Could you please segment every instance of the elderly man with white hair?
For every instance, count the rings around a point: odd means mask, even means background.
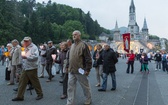
[[[14,85],[14,79],[16,75],[16,82],[20,81],[19,80],[19,75],[21,72],[21,66],[22,62],[21,53],[21,45],[20,47],[19,42],[15,39],[13,40],[11,41],[13,42],[11,42],[13,46],[11,53],[11,67],[10,82],[9,81],[8,85]]]

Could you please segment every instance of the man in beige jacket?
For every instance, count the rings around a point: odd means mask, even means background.
[[[21,46],[20,46],[18,41],[15,39],[11,41],[13,42],[12,43],[13,47],[11,53],[11,67],[10,82],[9,81],[8,85],[14,85],[14,78],[16,75],[16,82],[20,81],[19,80],[19,75],[21,72],[22,59],[21,56]]]

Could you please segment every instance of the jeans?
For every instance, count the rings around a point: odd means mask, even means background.
[[[102,89],[105,90],[106,90],[107,86],[107,84],[108,74],[104,73],[103,74],[103,80]],[[112,88],[116,89],[116,79],[115,72],[113,73],[108,73],[111,75],[112,83]]]
[[[167,66],[167,62],[166,61],[162,61],[162,67],[163,71],[165,71]]]
[[[130,64],[131,66],[131,73],[135,72],[134,71],[134,61],[129,61],[128,64],[127,73],[129,73],[130,69]]]
[[[156,61],[156,69],[161,69],[161,61]]]

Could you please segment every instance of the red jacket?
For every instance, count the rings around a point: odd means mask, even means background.
[[[129,59],[128,57],[128,61],[134,61],[135,55],[136,54],[130,54]]]

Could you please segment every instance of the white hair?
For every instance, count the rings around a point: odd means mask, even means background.
[[[81,32],[78,30],[76,30],[72,33],[78,33],[76,34],[81,35]]]

